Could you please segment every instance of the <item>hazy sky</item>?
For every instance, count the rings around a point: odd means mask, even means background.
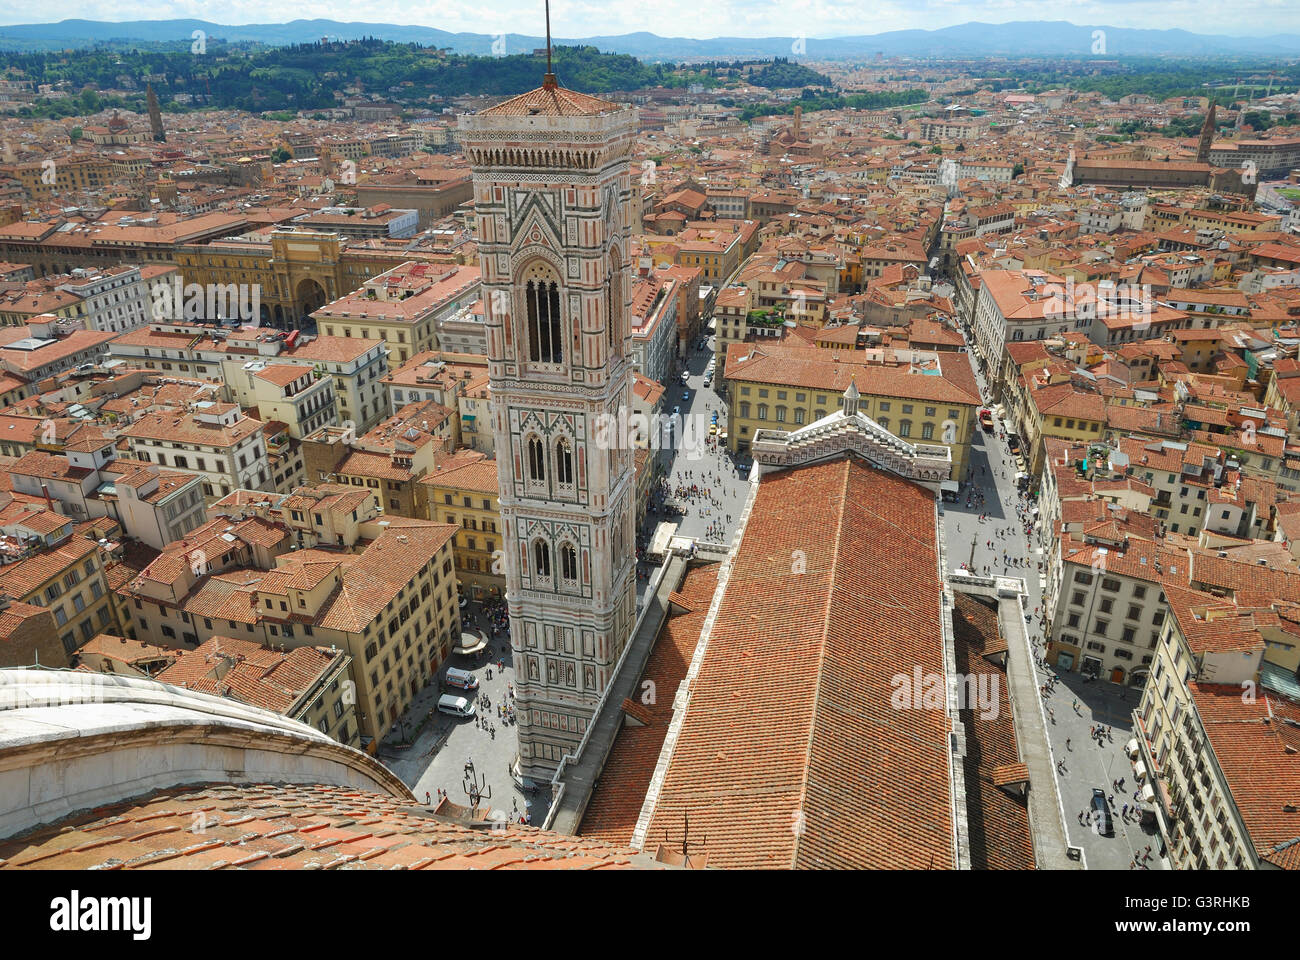
[[[879,0],[637,0],[552,0],[553,29],[559,38],[647,31],[663,36],[797,36],[819,37],[874,33],[898,29],[932,29],[970,21],[1065,20],[1081,25],[1185,29],[1198,33],[1263,36],[1276,33],[1300,32],[1300,0]],[[272,5],[264,0],[77,0],[51,7],[47,0],[6,0],[0,13],[0,23],[38,23],[67,18],[119,21],[194,18],[229,24],[266,23],[310,18],[425,25],[455,32],[540,34],[544,31],[543,0],[280,0]]]

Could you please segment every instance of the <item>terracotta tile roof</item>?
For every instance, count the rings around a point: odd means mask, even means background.
[[[583,815],[577,834],[617,843],[629,843],[673,715],[673,700],[676,690],[685,677],[717,584],[718,565],[713,564],[688,570],[679,591],[672,594],[670,612],[649,657],[641,680],[652,683],[655,696],[650,704],[634,702],[630,710],[626,704],[624,710],[644,725],[622,725]]]
[[[478,116],[591,116],[624,109],[622,105],[561,87],[550,88],[542,86],[497,104],[480,112]]]
[[[968,678],[964,708],[959,712],[967,734],[964,774],[972,867],[976,869],[1034,869],[1035,861],[1026,795],[1003,787],[1030,781],[1027,768],[1021,760],[1015,734],[1013,714],[1006,671],[988,658],[1006,650],[1005,640],[1000,636],[997,611],[971,596],[959,593],[954,596],[953,624],[956,674]],[[988,703],[979,701],[987,694]]]
[[[182,655],[182,651],[112,634],[98,634],[75,651],[78,656],[95,655],[111,660],[132,664],[140,661],[173,660]]]
[[[953,865],[947,716],[943,709],[892,709],[895,676],[944,672],[934,494],[853,458],[764,475],[760,483],[654,809],[645,849],[680,837],[688,815],[693,835],[704,837],[710,865],[739,868],[840,867],[949,868]]]
[[[1206,685],[1193,682],[1189,686],[1212,750],[1259,857],[1289,869],[1300,869],[1300,860],[1294,848],[1300,835],[1300,705],[1266,688],[1250,703],[1243,698],[1240,685]]]
[[[866,362],[865,356],[857,357],[847,351],[836,359],[828,349],[731,343],[727,346],[726,379],[730,382],[754,383],[806,388],[842,394],[851,382],[855,382],[861,394],[942,403],[980,405],[980,398],[969,363],[964,358],[940,357],[939,375],[915,375],[908,365],[892,366]]]
[[[68,568],[78,565],[97,549],[97,543],[80,536],[74,536],[57,547],[43,550],[32,556],[4,568],[4,588],[7,593],[20,599],[30,594],[47,581],[64,573]]]
[[[80,814],[0,842],[0,869],[350,869],[474,869],[489,870],[647,868],[656,866],[635,850],[511,823],[496,830],[436,816],[411,801],[354,788],[315,784],[262,783],[258,784],[201,784],[171,788]],[[195,818],[201,816],[205,827],[200,837],[192,832]]]
[[[340,663],[345,654],[322,647],[301,646],[288,651],[275,650],[257,643],[218,635],[214,635],[192,651],[179,651],[177,660],[155,677],[159,681],[199,692],[229,697],[240,702],[285,714],[320,679]]]
[[[498,462],[479,451],[460,450],[418,481],[426,485],[472,491],[496,496],[499,492]]]

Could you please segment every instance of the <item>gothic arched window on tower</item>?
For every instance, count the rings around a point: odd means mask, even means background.
[[[541,579],[549,580],[551,576],[551,559],[549,547],[544,540],[539,539],[534,542],[533,548],[535,576]]]
[[[540,438],[533,436],[526,441],[528,468],[528,480],[540,482],[545,480],[545,453],[544,446]]]
[[[528,276],[524,290],[527,320],[527,333],[529,348],[529,359],[533,362],[557,364],[563,362],[563,328],[561,315],[559,283],[550,268],[539,265],[526,272]]]
[[[571,445],[568,439],[561,438],[556,445],[556,482],[561,485],[573,485],[573,457]]]
[[[610,269],[610,274],[607,284],[607,332],[608,346],[612,357],[619,348],[619,341],[621,337],[620,324],[622,313],[622,305],[621,288],[615,260],[611,256]]]
[[[565,543],[560,546],[560,555],[561,577],[564,581],[574,582],[578,581],[578,560],[576,550],[572,544]]]

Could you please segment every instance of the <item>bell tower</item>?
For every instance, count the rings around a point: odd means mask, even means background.
[[[636,130],[634,109],[560,87],[551,71],[549,66],[541,87],[459,120],[459,139],[472,166],[502,524],[503,558],[518,698],[518,774],[533,781],[550,780],[564,755],[574,753],[614,672],[635,623],[634,476],[632,450],[612,423],[625,423],[632,404],[628,314],[632,283],[628,255],[632,216],[629,160]]]

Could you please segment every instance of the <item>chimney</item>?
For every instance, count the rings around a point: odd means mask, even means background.
[[[41,485],[42,494],[46,503],[46,508],[52,512],[54,512],[53,502],[46,483],[42,482]]]

